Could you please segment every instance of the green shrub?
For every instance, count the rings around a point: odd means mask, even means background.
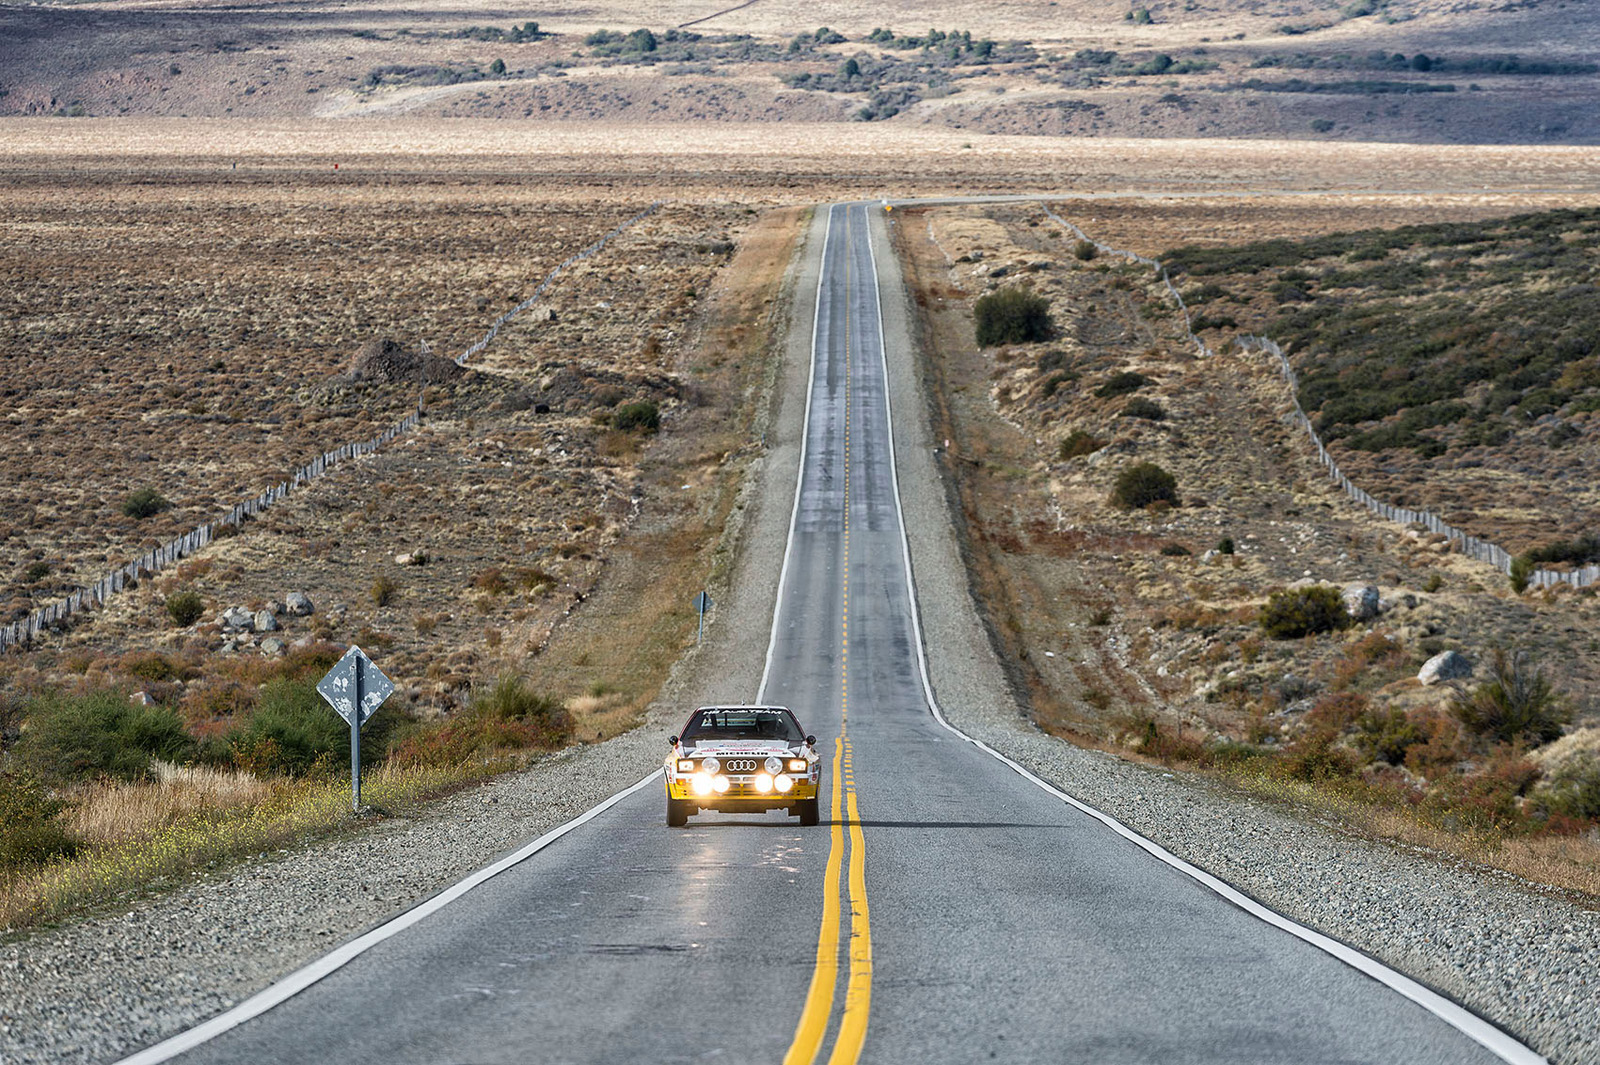
[[[1166,417],[1166,411],[1156,402],[1147,398],[1136,396],[1128,401],[1120,413],[1120,417],[1130,417],[1153,421],[1163,421]]]
[[[1110,500],[1113,505],[1127,509],[1143,508],[1162,501],[1175,505],[1179,501],[1175,477],[1154,463],[1143,462],[1127,468],[1117,478]]]
[[[1163,545],[1159,550],[1159,555],[1171,557],[1183,557],[1192,555],[1192,552],[1185,546],[1179,543],[1172,542]]]
[[[1350,620],[1339,593],[1330,587],[1316,585],[1298,589],[1275,592],[1261,609],[1258,618],[1260,626],[1267,635],[1276,639],[1293,639],[1324,632],[1339,630],[1349,626]]]
[[[1356,745],[1370,761],[1381,761],[1391,765],[1398,765],[1404,762],[1408,748],[1425,740],[1422,732],[1403,710],[1396,708],[1368,708],[1357,721]]]
[[[244,723],[226,736],[238,763],[255,771],[300,775],[339,770],[350,763],[350,726],[318,693],[312,680],[273,680],[261,690],[257,706]],[[379,762],[386,756],[388,740],[398,715],[382,708],[369,719],[362,731],[362,765]]]
[[[1091,261],[1097,257],[1098,251],[1096,244],[1088,240],[1078,240],[1073,247],[1073,256],[1080,261]]]
[[[26,725],[16,747],[20,761],[31,769],[48,777],[67,779],[102,773],[130,780],[145,775],[152,760],[181,761],[192,751],[193,743],[176,712],[166,706],[139,706],[118,690],[103,690],[79,696],[55,692],[36,697],[24,707]]]
[[[1002,344],[1034,342],[1047,339],[1050,332],[1049,304],[1045,298],[1021,287],[1012,287],[999,290],[978,299],[974,307],[976,339],[980,348]]]
[[[1451,711],[1470,734],[1494,742],[1538,746],[1558,738],[1572,714],[1568,701],[1553,688],[1541,669],[1520,652],[1509,654],[1503,649],[1495,649],[1490,669],[1490,680],[1470,691],[1457,694],[1451,703]]]
[[[66,804],[52,797],[33,778],[0,774],[0,870],[44,863],[59,857],[70,857],[77,851],[78,842],[58,819]]]
[[[1087,455],[1099,450],[1105,446],[1104,441],[1080,429],[1075,429],[1061,443],[1058,450],[1058,457],[1063,460]]]
[[[394,599],[398,591],[398,587],[394,581],[386,575],[381,574],[373,580],[369,593],[374,605],[381,608],[391,603]]]
[[[499,676],[492,685],[475,696],[472,707],[474,711],[500,720],[535,724],[548,733],[552,741],[563,740],[571,734],[572,719],[560,702],[536,693],[529,685],[526,679],[513,672]]]
[[[49,563],[42,561],[36,561],[27,567],[24,574],[24,579],[30,583],[43,580],[52,571]]]
[[[165,602],[166,610],[173,623],[181,627],[186,627],[198,621],[205,611],[205,602],[199,594],[192,590],[183,590],[168,596]]]
[[[1151,379],[1142,374],[1132,371],[1124,371],[1116,374],[1100,385],[1095,391],[1095,396],[1099,398],[1109,398],[1132,393],[1152,383]]]
[[[1579,821],[1600,821],[1600,760],[1592,758],[1562,767],[1551,779],[1548,788],[1536,793],[1535,808],[1547,816],[1556,815]]]
[[[1231,555],[1235,554],[1236,546],[1232,538],[1226,536],[1219,540],[1215,548],[1218,553],[1224,555]]]
[[[125,516],[136,519],[148,518],[171,508],[172,504],[153,488],[143,488],[130,493],[124,500],[121,506],[121,511]]]
[[[656,432],[659,428],[660,421],[659,410],[655,403],[648,401],[642,401],[622,405],[616,409],[611,420],[612,427],[620,431],[638,431],[648,434]]]
[[[1527,588],[1532,574],[1537,567],[1528,555],[1524,554],[1514,557],[1509,568],[1508,579],[1509,585],[1516,594],[1521,595]]]

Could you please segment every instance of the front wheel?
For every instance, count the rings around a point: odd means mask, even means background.
[[[819,824],[819,801],[816,797],[810,799],[802,800],[797,803],[797,810],[802,826],[811,827]]]
[[[688,801],[674,799],[669,796],[667,800],[667,823],[669,827],[682,827],[686,825],[690,810]]]

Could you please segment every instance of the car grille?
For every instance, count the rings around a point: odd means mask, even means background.
[[[722,772],[728,774],[752,774],[758,771],[762,766],[764,759],[750,758],[734,758],[722,760]]]

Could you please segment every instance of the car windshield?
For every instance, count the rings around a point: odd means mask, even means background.
[[[735,708],[703,708],[696,713],[683,733],[682,742],[689,747],[701,742],[727,740],[753,740],[776,741],[792,747],[804,742],[804,736],[791,713],[782,707],[739,707]]]

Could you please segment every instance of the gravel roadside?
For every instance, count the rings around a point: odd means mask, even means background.
[[[1009,756],[1045,780],[1296,920],[1360,948],[1509,1030],[1556,1063],[1600,1063],[1600,915],[1502,873],[1359,839],[1214,784],[1075,747],[1040,732],[1026,719],[1012,694],[977,615],[949,518],[923,405],[910,397],[925,396],[903,281],[881,223],[875,229],[895,413],[897,465],[932,679],[941,708],[951,724]]]

